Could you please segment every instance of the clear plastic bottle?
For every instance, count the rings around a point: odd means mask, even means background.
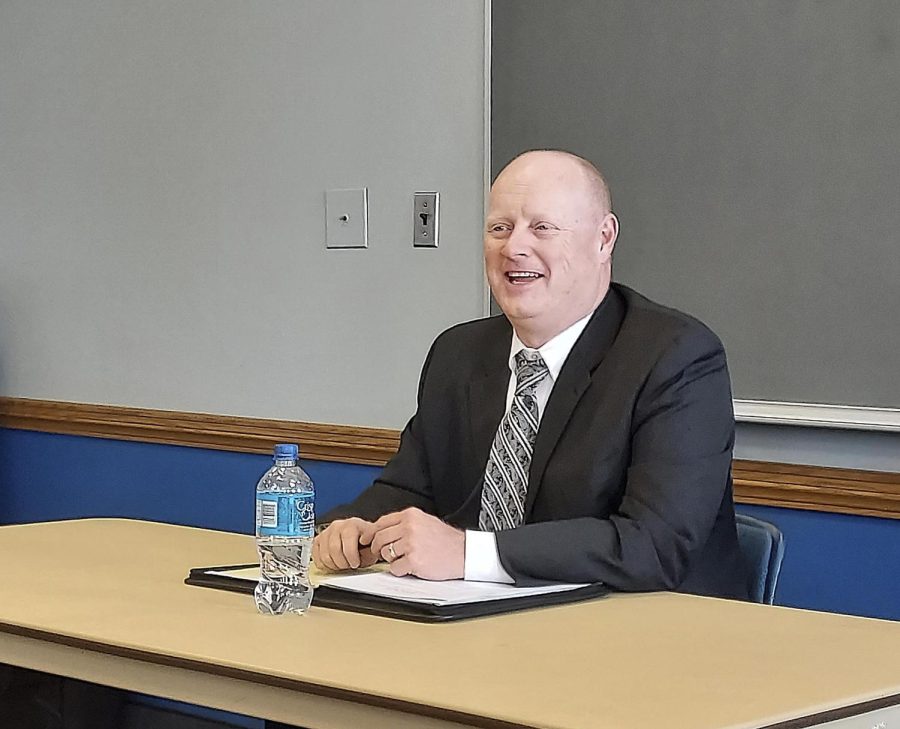
[[[256,496],[256,541],[260,559],[261,579],[255,591],[256,605],[260,613],[276,615],[290,612],[302,614],[309,608],[313,592],[308,573],[314,533],[314,485],[298,463],[298,447],[292,443],[275,446],[274,464],[258,481]]]

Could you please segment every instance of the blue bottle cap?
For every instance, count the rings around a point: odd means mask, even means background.
[[[274,460],[297,460],[298,456],[298,446],[295,444],[279,444],[275,446],[274,453]]]

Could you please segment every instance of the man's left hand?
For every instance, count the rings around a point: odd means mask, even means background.
[[[430,580],[463,579],[465,571],[465,532],[449,525],[439,519],[416,508],[408,508],[402,511],[384,515],[374,523],[375,535],[371,544],[372,553],[379,555],[389,563],[391,573],[397,576],[411,575]]]

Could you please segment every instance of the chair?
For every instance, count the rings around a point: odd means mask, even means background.
[[[752,601],[765,604],[772,604],[784,553],[784,539],[781,531],[771,523],[743,514],[736,514],[738,541],[750,574],[749,580],[750,596]]]

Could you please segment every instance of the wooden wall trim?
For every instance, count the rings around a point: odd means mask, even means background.
[[[305,458],[359,464],[382,465],[397,451],[400,432],[390,429],[311,423],[266,419],[17,398],[0,398],[0,427],[64,434],[177,445],[251,453],[270,453],[274,443],[297,442]],[[733,469],[735,500],[740,503],[900,519],[900,474],[871,471],[740,460],[735,460]]]
[[[250,453],[271,453],[274,444],[285,442],[299,443],[303,458],[361,464],[382,465],[395,453],[399,445],[399,434],[396,430],[195,413],[17,398],[0,398],[0,427],[64,434],[187,446]]]
[[[900,474],[895,473],[742,460],[735,460],[733,466],[735,501],[742,503],[900,519]]]

